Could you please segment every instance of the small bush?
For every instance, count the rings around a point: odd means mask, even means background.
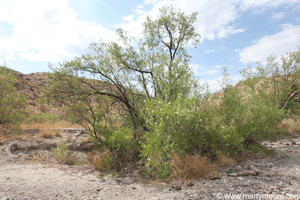
[[[96,170],[101,171],[106,171],[110,170],[112,161],[112,155],[108,150],[101,152],[94,150],[93,151],[88,153],[87,158],[87,159],[92,165]]]
[[[55,136],[58,137],[62,137],[62,132],[61,134],[60,130],[55,130]]]
[[[144,110],[146,122],[149,130],[143,134],[143,138],[141,156],[146,162],[146,168],[148,173],[151,174],[154,172],[156,176],[163,179],[168,177],[172,172],[168,162],[175,152],[181,155],[191,154],[194,151],[198,151],[205,142],[205,131],[201,115],[196,105],[197,100],[192,98],[193,99],[182,100],[181,98],[177,98],[173,103],[159,99],[146,101]]]
[[[66,149],[66,145],[64,144],[57,144],[57,148],[52,148],[51,153],[54,158],[61,164],[65,164],[72,165],[78,162],[76,156]]]
[[[134,133],[132,129],[132,128],[127,127],[123,128],[118,128],[110,129],[106,128],[99,124],[95,127],[97,127],[97,132],[101,133],[102,135],[97,138],[102,138],[100,143],[97,139],[93,138],[93,143],[95,143],[98,148],[103,149],[103,148],[108,149],[111,154],[110,158],[108,158],[112,160],[108,163],[112,163],[110,168],[114,170],[119,171],[124,167],[126,167],[132,163],[138,160],[139,145],[137,141],[135,140],[134,139]]]
[[[54,134],[52,130],[42,130],[41,133],[41,137],[47,139],[52,139],[54,136]]]

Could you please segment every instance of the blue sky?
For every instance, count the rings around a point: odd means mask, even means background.
[[[49,71],[47,64],[49,62],[55,66],[62,62],[88,52],[87,48],[91,42],[96,42],[101,38],[106,42],[117,41],[115,31],[119,26],[136,38],[141,38],[142,24],[148,16],[155,18],[160,7],[170,5],[188,14],[199,11],[198,19],[195,25],[196,29],[201,35],[201,41],[196,49],[188,47],[189,53],[193,56],[191,65],[196,75],[203,82],[208,82],[212,90],[218,90],[223,66],[227,67],[234,83],[242,79],[239,70],[251,65],[254,69],[256,60],[265,63],[268,55],[275,54],[278,58],[288,52],[295,51],[300,44],[300,0],[161,0],[84,0],[53,0],[49,1],[41,0],[0,0],[0,64],[6,63],[8,67],[24,73],[43,72]]]

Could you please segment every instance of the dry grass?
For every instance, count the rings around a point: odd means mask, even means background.
[[[48,154],[42,151],[35,151],[31,153],[25,157],[24,158],[25,160],[32,161],[47,162],[51,159],[50,158]]]
[[[88,153],[87,158],[87,159],[96,170],[100,171],[104,171],[108,170],[110,166],[109,165],[108,163],[104,162],[104,160],[109,158],[113,156],[112,155],[108,150],[106,150],[102,152],[98,152],[100,151],[93,150],[93,151]]]
[[[54,131],[52,130],[42,130],[41,133],[40,132],[42,138],[47,139],[52,139],[54,136]]]
[[[226,155],[219,151],[217,153],[217,159],[215,163],[218,167],[226,167],[231,166],[237,163],[236,162],[233,158],[232,158]]]
[[[171,162],[171,165],[173,169],[173,178],[176,179],[184,180],[184,181],[192,179],[202,178],[206,178],[211,176],[212,175],[217,173],[217,165],[213,164],[205,157],[198,155],[189,156],[181,158],[177,155],[174,155]]]
[[[22,141],[29,141],[33,139],[33,136],[29,134],[19,133],[11,133],[13,134],[4,132],[3,133],[0,129],[0,145],[4,144],[7,141],[21,140]]]
[[[42,138],[47,139],[53,139],[55,137],[62,137],[62,132],[61,134],[60,130],[56,129],[44,129],[46,130],[42,130],[40,135],[41,135]]]
[[[62,137],[62,133],[58,130],[55,130],[55,137]]]
[[[283,127],[287,129],[289,133],[293,135],[298,136],[300,135],[300,116],[297,117],[293,119],[289,118],[290,119],[284,119],[282,122],[282,124],[280,124],[279,128],[283,128]]]
[[[26,140],[28,139],[28,135],[20,134],[0,134],[0,145],[3,145],[6,141],[19,140]]]
[[[4,144],[6,141],[21,140],[26,141],[30,141],[38,138],[51,139],[55,137],[62,137],[62,135],[58,129],[61,128],[82,128],[80,125],[71,123],[66,121],[57,121],[59,122],[51,123],[39,123],[21,124],[20,127],[22,129],[42,129],[41,133],[39,135],[35,135],[24,133],[17,133],[19,132],[14,133],[10,133],[4,130],[6,128],[0,126],[0,145]]]
[[[77,124],[72,124],[71,122],[65,121],[57,121],[59,122],[51,123],[46,122],[44,123],[35,123],[25,124],[21,124],[21,129],[47,129],[64,128],[82,128],[82,126]]]

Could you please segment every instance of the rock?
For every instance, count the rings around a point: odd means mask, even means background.
[[[279,174],[280,173],[273,171],[275,172],[267,172],[264,174],[268,177],[278,176]]]
[[[226,171],[226,174],[230,174],[234,173],[233,169],[230,169]]]
[[[80,146],[75,150],[80,151],[91,151],[95,146],[93,143],[89,142],[84,142],[86,143],[81,143]]]
[[[26,145],[25,145],[22,143],[14,143],[10,145],[10,151],[13,152],[20,150],[26,150],[27,149]]]
[[[181,187],[182,186],[179,185],[175,186],[175,190],[179,191],[180,189],[181,191]]]
[[[187,187],[191,187],[195,185],[194,184],[190,179],[187,183]]]
[[[236,168],[236,170],[241,170],[243,168],[239,165],[237,165]]]
[[[5,196],[6,197],[4,197],[0,200],[9,200],[9,198]]]
[[[251,164],[250,169],[259,173],[261,173],[261,170],[258,169],[254,166],[252,165]]]
[[[96,191],[98,192],[102,189],[99,188],[97,188]]]
[[[242,171],[237,174],[239,176],[249,176],[250,175],[254,176],[258,175],[258,172],[257,172],[253,170],[244,170],[246,171]]]
[[[221,179],[221,174],[219,173],[217,174],[215,174],[209,177],[210,180],[214,180]]]
[[[237,173],[227,173],[228,176],[236,177],[237,175]]]
[[[118,184],[122,183],[121,179],[115,178],[115,180]]]

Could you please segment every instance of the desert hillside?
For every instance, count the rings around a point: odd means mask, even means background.
[[[47,73],[43,72],[35,73],[25,74],[15,71],[14,72],[16,84],[16,88],[18,92],[25,94],[26,100],[26,111],[28,114],[33,113],[37,114],[42,113],[54,113],[59,115],[63,115],[64,112],[60,106],[51,105],[48,103],[42,100],[42,95],[44,94],[46,83],[47,85]]]

